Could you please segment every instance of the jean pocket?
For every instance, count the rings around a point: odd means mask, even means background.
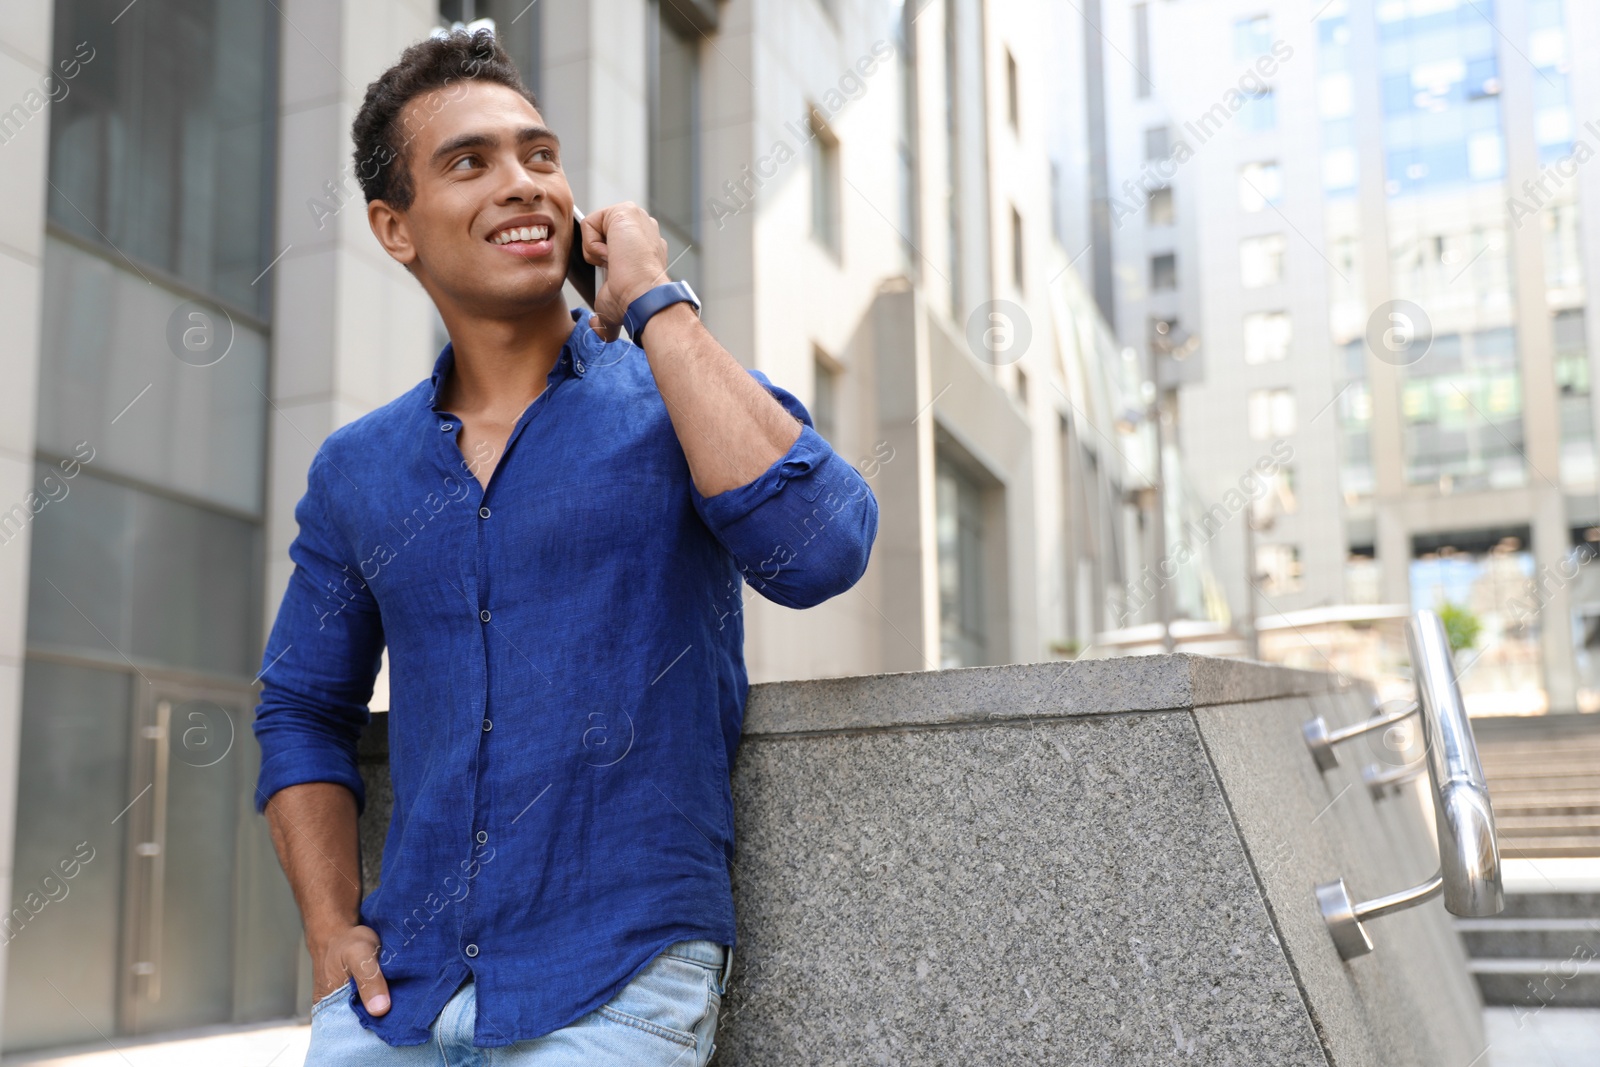
[[[350,979],[346,981],[329,993],[316,1000],[311,1007],[311,1017],[315,1018],[323,1009],[339,1002],[341,996],[348,998],[351,988]]]
[[[598,1010],[602,1016],[616,1023],[627,1025],[702,1053],[709,1045],[705,1032],[709,1021],[713,1026],[719,1004],[715,991],[716,967],[664,951],[654,958],[609,1002]],[[685,1064],[703,1062],[703,1057],[697,1054],[693,1061],[686,1060]]]

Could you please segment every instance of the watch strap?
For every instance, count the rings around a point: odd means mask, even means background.
[[[624,316],[623,325],[634,343],[639,343],[644,327],[649,319],[669,306],[681,302],[691,303],[697,314],[702,304],[687,281],[677,281],[656,286],[631,302]]]

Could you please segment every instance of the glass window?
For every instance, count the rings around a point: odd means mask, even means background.
[[[982,665],[989,661],[986,610],[987,591],[984,576],[985,537],[982,492],[978,483],[955,462],[937,462],[936,495],[938,559],[941,624],[941,668]]]
[[[1267,311],[1245,314],[1243,322],[1244,357],[1247,364],[1258,364],[1283,360],[1288,356],[1292,340],[1292,327],[1289,313],[1282,311]]]
[[[1249,61],[1270,51],[1272,27],[1270,15],[1259,14],[1236,19],[1233,24],[1234,32],[1234,51],[1236,60]]]
[[[836,443],[837,393],[838,374],[831,360],[819,352],[814,356],[813,401],[810,410],[816,432],[831,444]]]
[[[837,258],[841,255],[839,227],[840,191],[839,141],[813,109],[811,121],[811,183],[812,187],[811,220],[813,237]]]
[[[1014,205],[1011,209],[1011,243],[1013,282],[1015,287],[1020,291],[1024,288],[1025,270],[1023,220]]]
[[[1282,204],[1283,180],[1281,166],[1275,160],[1244,164],[1239,170],[1238,195],[1241,208],[1248,212],[1258,212],[1270,205]]]
[[[651,73],[654,89],[650,99],[650,139],[649,172],[651,212],[661,225],[673,277],[687,279],[693,287],[702,284],[698,243],[699,176],[698,139],[699,37],[683,30],[668,14],[668,6],[657,4],[651,10]]]
[[[199,292],[264,320],[268,315],[268,278],[255,284],[276,253],[271,248],[276,92],[276,9],[253,0],[148,0],[131,6],[123,0],[59,0],[54,6],[54,54],[72,57],[80,42],[89,41],[93,52],[51,110],[48,221],[122,259],[154,268]]]
[[[1150,257],[1150,284],[1153,291],[1170,290],[1177,288],[1176,267],[1176,258],[1174,253],[1167,253]]]
[[[1354,504],[1372,496],[1375,486],[1371,447],[1371,391],[1365,379],[1353,382],[1339,394],[1337,403],[1340,422],[1340,489],[1347,503]]]
[[[1286,437],[1293,433],[1297,424],[1296,404],[1293,392],[1289,388],[1256,389],[1249,393],[1247,401],[1247,418],[1250,435],[1254,440],[1267,440]]]
[[[1273,234],[1244,239],[1240,244],[1241,284],[1246,288],[1259,288],[1283,281],[1285,240],[1282,235]]]
[[[1282,514],[1294,514],[1298,509],[1297,485],[1295,469],[1291,464],[1279,468],[1274,478],[1274,488],[1278,506]]]
[[[1153,161],[1167,158],[1172,152],[1169,127],[1163,125],[1147,128],[1144,135],[1146,160]]]
[[[1569,309],[1554,314],[1552,325],[1555,355],[1555,372],[1560,413],[1560,466],[1562,483],[1568,486],[1586,488],[1593,486],[1596,476],[1594,425],[1591,400],[1592,384],[1585,334],[1585,313],[1583,309]]]
[[[1256,569],[1261,585],[1261,592],[1266,596],[1298,592],[1302,587],[1302,568],[1300,550],[1297,545],[1269,544],[1256,546]]]
[[[261,514],[265,460],[268,342],[264,333],[215,304],[197,302],[160,284],[154,284],[75,243],[51,235],[45,243],[42,350],[50,354],[40,365],[37,440],[40,450],[66,456],[85,440],[94,452],[93,469],[112,471],[250,515]]]
[[[252,679],[260,668],[261,580],[262,535],[257,524],[101,478],[89,467],[80,467],[59,498],[43,508],[34,520],[27,634],[30,647],[71,649],[121,662],[123,656],[221,676]],[[56,466],[41,462],[35,474],[40,485]]]
[[[131,673],[64,665],[30,658],[24,673],[17,789],[13,878],[7,905],[17,905],[0,930],[8,946],[4,1045],[9,1051],[95,1040],[118,1031],[117,1002],[121,962],[119,958],[127,819],[112,820],[129,802]],[[53,900],[19,926],[16,914],[30,915],[20,902],[29,893]],[[57,992],[41,977],[71,975],[71,987]]]
[[[487,22],[517,67],[525,84],[537,94],[540,89],[540,5],[530,3],[526,0],[439,0],[440,21],[447,27],[456,23]]]
[[[1351,35],[1346,11],[1347,5],[1345,0],[1331,0],[1320,12],[1317,20],[1319,68],[1325,72],[1343,71],[1349,68],[1349,50]]]
[[[1173,189],[1169,186],[1160,186],[1151,191],[1147,206],[1147,225],[1152,226],[1171,226],[1174,222]]]
[[[1244,93],[1244,105],[1239,113],[1241,124],[1247,130],[1261,132],[1272,130],[1276,124],[1275,92],[1270,86],[1257,91]]]
[[[1007,48],[1006,57],[1007,91],[1008,113],[1009,122],[1014,130],[1018,130],[1020,125],[1019,110],[1019,76],[1017,63],[1011,52]]]

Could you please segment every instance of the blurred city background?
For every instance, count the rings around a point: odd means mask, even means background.
[[[1600,276],[1599,200],[1600,68],[1600,5],[1574,0],[8,0],[0,31],[0,321],[6,322],[0,449],[0,888],[13,909],[0,936],[0,1049],[14,1053],[292,1017],[309,1002],[310,973],[294,905],[251,797],[258,753],[249,733],[264,637],[288,577],[294,506],[322,437],[424,379],[446,337],[426,296],[369,234],[347,130],[367,84],[411,42],[452,25],[492,24],[557,130],[580,207],[634,199],[654,213],[724,346],[803,399],[822,434],[870,480],[882,512],[872,564],[857,590],[803,614],[745,595],[751,682],[1180,651],[1252,658],[1375,680],[1386,697],[1410,692],[1401,623],[1418,607],[1445,615],[1509,849],[1528,859],[1600,856],[1600,543],[1594,362],[1600,339],[1587,281]],[[1511,1008],[1534,976],[1489,969],[1489,1002]],[[1591,967],[1562,1006],[1600,1007],[1600,972]],[[577,530],[574,566],[607,535]]]

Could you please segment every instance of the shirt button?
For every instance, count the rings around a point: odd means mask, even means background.
[[[483,722],[482,728],[485,733],[492,729],[492,721],[486,718]]]
[[[465,948],[465,954],[469,957],[476,957],[478,954],[478,946],[474,943],[469,943]]]
[[[476,839],[478,843],[486,843],[488,836],[486,831],[481,830],[476,833]]]
[[[574,368],[580,375],[585,371],[585,365],[581,359],[574,359]]]
[[[480,617],[481,621],[486,623],[490,621],[491,617],[491,614],[486,608],[480,612]]]
[[[449,431],[454,428],[452,423],[448,422],[441,422],[440,427],[441,431]]]
[[[491,511],[487,506],[481,506],[478,512],[480,518],[486,519],[490,517]]]

